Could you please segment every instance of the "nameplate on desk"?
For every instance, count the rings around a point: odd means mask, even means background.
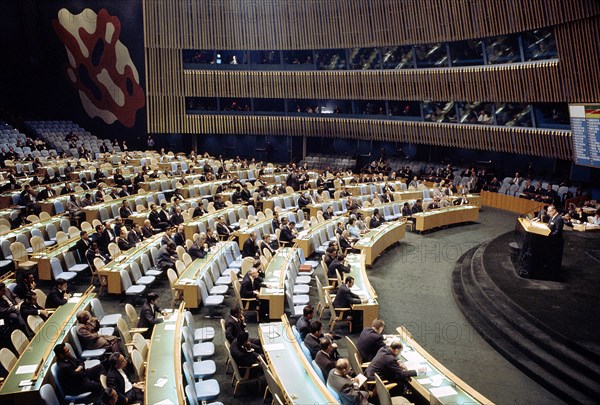
[[[176,329],[176,324],[172,323],[169,323],[165,325],[164,330],[167,331],[171,331]]]
[[[77,297],[78,298],[82,296],[82,293],[75,293],[74,292],[73,297]]]
[[[67,302],[72,304],[77,303],[78,303],[80,298],[78,297],[74,297],[70,298]]]
[[[181,278],[179,282],[182,284],[193,284],[194,282],[194,280],[189,278],[183,278],[182,280]]]
[[[266,288],[265,291],[266,294],[283,294],[284,290],[283,289],[275,288]]]
[[[155,384],[153,385],[160,388],[161,388],[169,381],[165,378],[159,378]]]

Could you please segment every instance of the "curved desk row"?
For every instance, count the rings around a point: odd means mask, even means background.
[[[73,297],[65,304],[58,307],[52,315],[46,320],[13,366],[0,389],[0,403],[5,404],[30,403],[30,404],[39,402],[39,391],[42,385],[47,381],[50,374],[50,367],[55,357],[53,350],[56,344],[69,341],[70,337],[69,332],[76,321],[76,314],[80,311],[88,308],[92,299],[96,295],[90,292],[91,288],[79,297]],[[29,381],[28,385],[22,383]]]
[[[185,395],[183,385],[181,353],[183,318],[183,302],[179,308],[173,312],[166,321],[155,325],[150,342],[147,360],[145,386],[145,404],[185,404]]]
[[[338,403],[318,376],[302,352],[299,343],[295,338],[288,321],[284,315],[281,322],[277,322],[266,324],[259,324],[258,330],[267,362],[284,393],[286,399],[281,399],[287,404],[334,404]]]
[[[470,205],[462,205],[460,206],[453,206],[420,213],[413,214],[412,216],[415,220],[415,230],[420,232],[444,226],[467,222],[474,222],[478,220],[479,214],[479,207]]]
[[[365,263],[367,266],[371,266],[379,255],[386,249],[405,237],[406,223],[406,219],[405,219],[385,223],[376,228],[371,230],[355,243],[354,247],[361,250],[365,255]]]
[[[404,347],[401,354],[402,360],[406,361],[408,369],[414,369],[423,365],[427,367],[427,374],[410,378],[409,383],[415,391],[431,404],[492,404],[494,403],[482,395],[447,369],[422,347],[416,342],[406,328],[401,326],[396,329],[400,336],[395,336],[391,339],[398,339],[402,342]]]

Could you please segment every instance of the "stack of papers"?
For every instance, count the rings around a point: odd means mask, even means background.
[[[263,346],[263,350],[267,352],[285,350],[285,345],[282,343],[277,343],[273,344],[268,344]]]
[[[430,391],[435,397],[439,398],[453,395],[457,394],[456,390],[454,390],[454,388],[450,386],[443,386],[445,387],[434,388],[430,389]]]

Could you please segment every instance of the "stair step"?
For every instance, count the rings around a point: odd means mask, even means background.
[[[487,293],[491,294],[490,286],[479,286],[477,277],[474,273],[473,266],[473,261],[480,257],[486,245],[481,245],[466,253],[459,261],[452,275],[454,296],[459,306],[471,324],[482,336],[489,343],[505,357],[533,379],[563,399],[584,403],[594,403],[594,399],[598,397],[598,385],[593,377],[559,358],[551,351],[545,351],[543,347],[536,344],[528,335],[517,328],[526,320],[507,305],[500,302],[494,302]],[[522,318],[512,323],[506,318],[513,316]],[[527,331],[533,333],[534,325],[528,325]],[[502,300],[495,296],[497,300]]]

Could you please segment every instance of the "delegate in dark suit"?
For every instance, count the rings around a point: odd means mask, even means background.
[[[342,405],[367,405],[368,401],[366,393],[361,391],[358,387],[355,386],[353,380],[348,376],[344,376],[336,374],[335,369],[330,371],[327,378],[327,383],[340,397],[340,401]]]
[[[255,242],[252,238],[249,238],[244,242],[242,252],[242,257],[255,257],[259,254],[258,248]]]
[[[160,317],[161,313],[161,309],[156,305],[152,305],[146,301],[142,306],[138,323],[137,328],[148,328],[148,330],[144,335],[151,336],[154,325],[163,322],[163,319]]]
[[[281,230],[280,236],[280,240],[281,242],[285,242],[290,244],[293,243],[294,237],[294,236],[290,228],[286,226],[284,226]]]
[[[362,302],[359,296],[353,293],[350,289],[347,284],[342,284],[339,288],[336,294],[333,304],[334,308],[351,308],[351,304],[358,304]]]
[[[46,300],[46,308],[56,308],[67,303],[67,299],[65,298],[65,294],[69,294],[69,291],[64,291],[60,290],[56,285],[49,293]]]
[[[57,360],[58,372],[59,380],[66,394],[73,395],[77,395],[84,392],[92,392],[92,395],[98,396],[102,393],[103,388],[99,381],[100,375],[104,370],[100,364],[89,369],[85,369],[85,365],[83,361],[77,359],[69,355],[65,355]]]
[[[383,380],[387,380],[391,382],[401,382],[418,374],[415,370],[409,370],[401,366],[400,365],[396,357],[392,352],[391,348],[386,346],[379,349],[376,355],[370,363],[364,375],[370,380],[374,380],[375,372]]]
[[[385,347],[385,343],[382,334],[378,333],[371,327],[365,329],[361,332],[360,336],[357,342],[357,348],[362,358],[362,362],[370,362],[375,356],[380,348]]]
[[[320,350],[315,357],[315,361],[323,373],[324,376],[329,375],[330,371],[334,369],[336,364],[336,360],[333,355],[322,350]]]
[[[78,252],[79,256],[82,260],[85,258],[86,253],[90,246],[90,241],[82,238],[80,238],[74,246],[73,250]]]
[[[118,369],[111,368],[106,375],[107,379],[107,387],[113,388],[117,393],[118,396],[117,405],[124,405],[129,403],[129,397],[137,398],[137,394],[133,392],[131,393],[125,391],[125,382],[124,378],[121,374]],[[131,383],[134,380],[128,375],[127,377]],[[132,388],[130,391],[136,390],[136,388]]]

